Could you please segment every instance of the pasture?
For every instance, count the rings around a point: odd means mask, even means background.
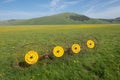
[[[0,80],[119,80],[120,74],[120,25],[118,24],[90,24],[86,25],[36,25],[8,26],[0,26]],[[78,43],[81,47],[81,50],[79,54],[75,54],[71,56],[65,55],[68,53],[66,52],[65,52],[63,56],[59,58],[54,57],[54,55],[51,55],[54,59],[51,60],[45,59],[39,61],[35,64],[30,66],[24,67],[19,66],[17,63],[24,61],[24,54],[30,50],[34,50],[37,51],[39,55],[41,55],[47,52],[52,53],[53,48],[58,45],[62,46],[66,51],[74,43]],[[88,39],[92,39],[95,43],[95,48],[91,49],[87,48],[86,43]]]

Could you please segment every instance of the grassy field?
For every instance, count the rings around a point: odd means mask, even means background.
[[[99,24],[91,25],[93,24],[89,25],[56,25],[52,26],[46,25],[46,26],[39,25],[33,26],[35,25],[29,26],[0,26],[0,80],[119,80],[120,74],[120,25],[118,24]],[[47,51],[51,53],[53,48],[58,45],[62,46],[66,50],[71,47],[72,43],[78,43],[81,45],[82,49],[80,53],[79,54],[75,54],[72,56],[64,55],[63,57],[59,58],[55,58],[52,60],[45,60],[39,61],[35,64],[31,66],[27,67],[20,67],[20,66],[16,64],[24,60],[24,56],[26,52],[30,50],[34,50],[38,52],[40,56],[42,53],[43,55]],[[93,49],[88,49],[86,46],[86,42],[89,38],[95,41],[95,48]]]

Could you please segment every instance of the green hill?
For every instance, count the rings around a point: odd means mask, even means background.
[[[67,24],[103,24],[107,23],[105,24],[110,23],[120,23],[120,18],[112,19],[100,19],[90,18],[84,15],[82,15],[74,13],[70,13],[66,12],[67,13],[62,13],[54,15],[42,17],[29,19],[27,20],[19,20],[21,21],[18,20],[6,23],[8,24],[21,25],[52,25]]]
[[[8,20],[0,21],[0,25],[4,25],[15,24],[18,22],[18,23],[22,21],[23,21],[25,20],[21,20],[12,19]]]

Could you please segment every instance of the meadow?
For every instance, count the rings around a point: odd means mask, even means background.
[[[16,26],[18,25],[10,26],[0,26],[0,80],[119,80],[120,74],[120,25],[118,24],[90,24],[86,25],[49,25],[26,25]],[[52,53],[53,48],[58,45],[62,46],[66,51],[74,43],[79,43],[82,49],[80,53],[79,54],[75,54],[71,56],[65,55],[67,52],[61,57],[57,58],[52,55],[54,59],[50,60],[46,59],[39,61],[35,64],[30,66],[24,67],[19,66],[18,63],[22,61],[24,61],[24,56],[26,52],[30,50],[34,50],[38,52],[40,56],[41,55],[47,52]],[[91,49],[87,48],[86,43],[87,39],[88,40],[91,39],[95,41],[95,48]]]

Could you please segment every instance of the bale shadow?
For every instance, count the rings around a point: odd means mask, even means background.
[[[23,68],[30,67],[32,65],[30,65],[25,62],[19,62],[18,65]]]

